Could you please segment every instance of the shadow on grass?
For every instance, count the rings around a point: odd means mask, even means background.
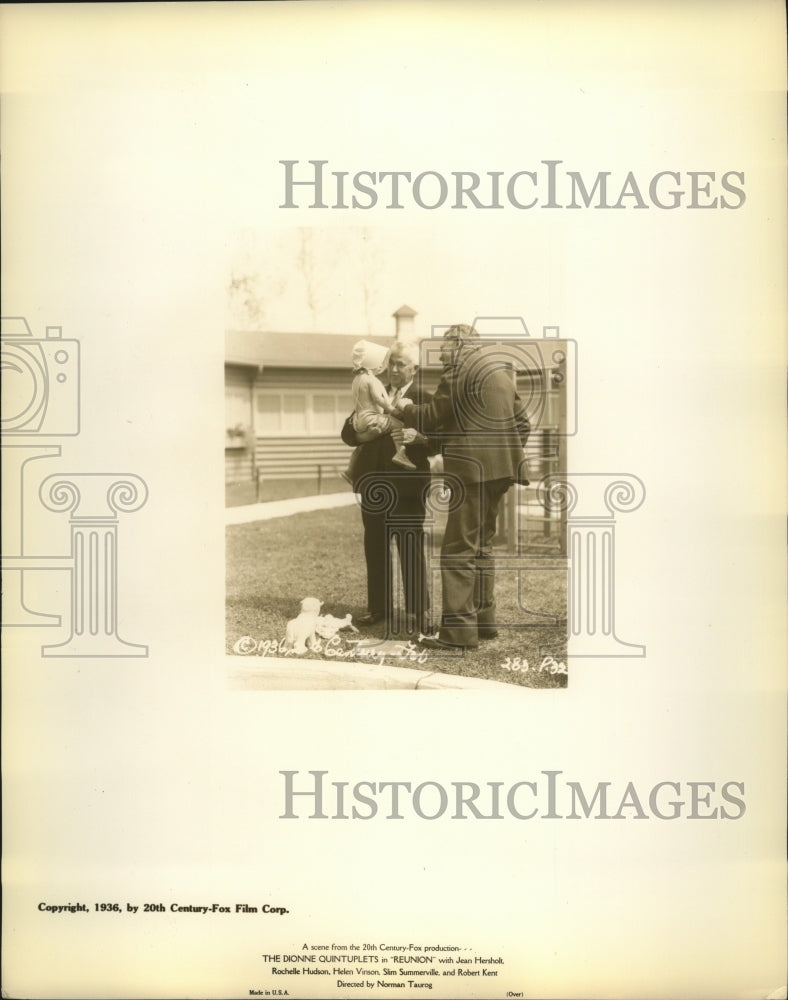
[[[285,634],[286,622],[298,613],[302,597],[313,596],[323,601],[323,613],[342,617],[349,612],[355,621],[366,611],[366,586],[361,517],[355,506],[344,508],[315,511],[227,528],[226,563],[226,649],[230,654],[237,639],[247,635],[260,642],[279,642]],[[458,657],[431,652],[419,669],[499,681],[532,687],[566,687],[567,675],[556,671],[560,663],[566,664],[566,629],[567,575],[561,563],[548,570],[517,569],[519,561],[501,551],[496,584],[499,636]],[[440,617],[441,595],[437,539],[429,546],[434,618]],[[382,624],[363,629],[360,635],[339,634],[344,649],[353,649],[347,638],[384,639],[384,628]],[[522,627],[532,611],[552,616],[561,623],[554,626],[537,617],[529,627]],[[323,659],[322,653],[307,652],[305,659]]]

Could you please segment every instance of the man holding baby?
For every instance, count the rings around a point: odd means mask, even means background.
[[[402,581],[407,632],[412,635],[430,632],[429,609],[430,604],[426,573],[424,547],[425,494],[430,482],[429,452],[427,438],[412,427],[402,431],[406,457],[413,470],[403,463],[391,432],[368,439],[356,430],[352,416],[346,420],[341,433],[342,440],[351,447],[359,446],[352,465],[353,490],[359,494],[364,534],[364,549],[367,577],[367,614],[356,621],[360,625],[371,625],[384,621],[389,632],[393,624],[393,604],[390,537],[395,539]],[[400,407],[403,400],[420,406],[430,401],[430,395],[421,391],[417,381],[418,345],[396,342],[391,349],[386,370],[380,377],[386,386],[391,407]]]

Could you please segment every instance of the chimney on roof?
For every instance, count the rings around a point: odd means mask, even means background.
[[[415,326],[414,319],[417,314],[415,310],[404,304],[392,315],[395,320],[395,339],[399,341],[407,341],[415,339]]]

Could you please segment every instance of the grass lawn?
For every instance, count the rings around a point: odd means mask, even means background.
[[[278,642],[284,637],[287,620],[297,615],[301,598],[314,595],[324,601],[323,613],[342,617],[350,611],[354,621],[366,611],[366,587],[361,516],[355,505],[344,508],[310,512],[227,528],[226,641],[228,654],[237,640],[247,635],[259,642]],[[385,663],[513,683],[531,687],[565,687],[567,674],[555,671],[558,663],[566,664],[566,624],[520,627],[529,617],[527,609],[547,613],[566,623],[566,570],[523,568],[523,557],[514,558],[501,549],[498,565],[496,592],[500,634],[497,639],[483,642],[479,650],[456,656],[429,653],[427,663],[409,664],[388,658]],[[435,538],[430,557],[433,583],[433,614],[440,610],[439,538]],[[343,630],[338,639],[350,655],[354,639],[383,638],[383,624],[365,629],[358,636]],[[542,665],[547,647],[557,663]],[[322,659],[323,653],[308,651],[305,658]]]

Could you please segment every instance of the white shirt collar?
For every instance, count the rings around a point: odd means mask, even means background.
[[[392,396],[396,395],[398,398],[402,398],[413,384],[413,379],[401,388],[393,390]]]

